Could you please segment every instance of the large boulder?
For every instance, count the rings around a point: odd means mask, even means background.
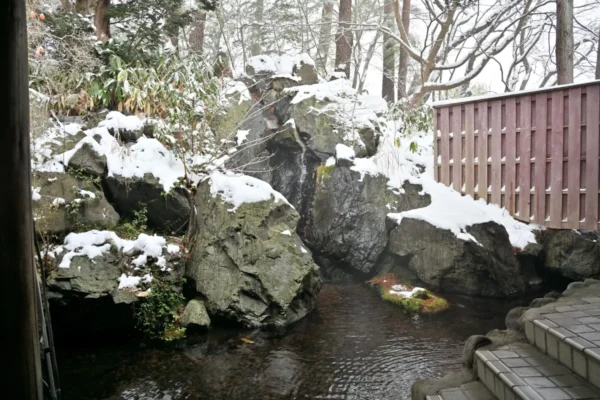
[[[135,213],[145,208],[149,227],[163,231],[179,233],[185,231],[189,221],[190,207],[186,192],[183,188],[174,188],[166,193],[163,184],[153,175],[148,173],[142,178],[127,178],[116,175],[106,177],[105,184],[109,198],[123,216],[134,217]]]
[[[105,119],[99,122],[98,126],[107,128],[108,132],[116,138],[125,143],[135,143],[138,139],[144,135],[148,137],[153,137],[154,133],[154,126],[149,119],[142,119],[135,115],[126,116],[117,111],[112,111],[107,114]]]
[[[299,320],[312,309],[316,295],[320,287],[319,269],[295,232],[300,215],[276,192],[266,183],[245,175],[227,175],[216,172],[199,185],[195,201],[197,212],[194,243],[186,269],[186,275],[193,283],[194,290],[205,300],[206,308],[211,316],[228,319],[247,327],[274,326],[284,326]]]
[[[518,295],[524,291],[526,284],[520,272],[520,268],[510,243],[508,235],[504,227],[494,222],[471,225],[466,230],[476,241],[459,239],[449,230],[441,229],[425,221],[406,217],[390,233],[388,251],[406,261],[406,267],[414,273],[433,290],[492,297],[504,297]]]
[[[69,161],[68,166],[76,170],[81,171],[91,176],[100,177],[104,176],[107,166],[107,160],[105,155],[101,155],[95,150],[93,146],[88,143],[83,143],[75,152]]]
[[[55,268],[50,269],[48,280],[49,297],[63,305],[83,299],[95,299],[110,297],[114,303],[132,303],[145,294],[154,276],[173,281],[181,269],[182,262],[178,246],[168,245],[163,237],[140,234],[136,240],[124,240],[111,231],[93,231],[79,233],[70,233],[65,239],[64,245],[51,247],[48,252],[50,260],[54,260]]]
[[[388,228],[385,218],[389,212],[399,212],[427,206],[430,202],[429,196],[419,194],[422,187],[405,182],[403,193],[391,190],[388,186],[388,178],[382,175],[364,173],[350,160],[338,158],[335,165],[322,165],[317,170],[315,191],[310,208],[310,213],[300,232],[306,242],[320,259],[326,259],[331,266],[346,268],[351,271],[366,274],[372,273],[386,247],[388,239]]]
[[[112,206],[105,198],[95,179],[82,175],[75,177],[68,174],[47,172],[35,172],[32,177],[33,199],[33,210],[37,232],[56,233],[75,230],[95,228],[108,229],[113,227],[119,222],[119,216]]]
[[[582,280],[588,278],[600,278],[600,231],[589,231],[557,230],[550,229],[543,231],[540,236],[543,247],[544,261],[544,269],[550,274],[574,280]]]

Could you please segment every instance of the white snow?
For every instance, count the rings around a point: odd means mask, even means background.
[[[83,196],[83,197],[87,197],[91,199],[95,199],[96,198],[96,194],[90,191],[85,190],[81,189],[79,190],[79,194]]]
[[[412,298],[414,294],[420,291],[425,291],[425,289],[418,287],[414,287],[413,289],[409,289],[407,286],[401,285],[393,285],[390,290],[389,293],[390,294],[404,298]]]
[[[303,53],[295,56],[285,55],[287,54],[279,55],[259,55],[251,57],[247,60],[247,64],[253,68],[255,73],[272,73],[280,76],[291,77],[295,67],[299,67],[303,64],[314,65],[314,62],[308,54]]]
[[[459,239],[475,241],[474,237],[466,232],[466,228],[472,225],[492,221],[496,222],[504,226],[508,232],[511,244],[515,247],[522,248],[529,243],[535,243],[535,237],[534,232],[541,227],[532,224],[528,225],[516,220],[509,215],[508,211],[493,204],[487,204],[483,199],[475,200],[469,195],[463,196],[453,189],[435,181],[434,176],[433,133],[417,132],[410,137],[403,137],[398,148],[395,140],[399,135],[398,131],[401,122],[388,121],[383,127],[382,139],[377,153],[374,157],[367,159],[355,159],[354,164],[361,163],[366,164],[368,160],[377,166],[369,171],[373,174],[377,172],[385,175],[389,178],[388,185],[391,189],[400,190],[405,181],[423,186],[422,192],[431,195],[431,204],[426,207],[399,213],[391,213],[387,216],[401,223],[404,218],[412,218],[427,222],[439,228],[449,230],[455,234]],[[418,152],[412,153],[409,149],[410,141],[416,141]],[[425,167],[425,171],[421,172],[419,165]]]
[[[351,148],[343,144],[337,144],[335,148],[335,157],[338,159],[342,159],[353,160],[355,157],[355,151]]]
[[[180,252],[180,248],[178,245],[172,244],[168,244],[167,247],[167,252],[170,254],[177,254]]]
[[[66,203],[65,199],[60,197],[56,197],[52,202],[52,205],[56,206],[61,205]]]
[[[41,187],[32,187],[32,199],[33,201],[37,201],[41,199],[41,197],[40,193]]]
[[[379,121],[379,115],[388,111],[387,103],[380,96],[376,96],[365,94],[358,94],[349,81],[345,79],[337,79],[337,80],[310,85],[297,86],[285,89],[285,93],[296,93],[292,100],[292,104],[296,104],[309,99],[313,98],[318,102],[327,102],[322,107],[311,110],[311,112],[322,113],[333,115],[341,127],[348,131],[346,134],[353,133],[354,129],[365,127],[373,128],[377,126]]]
[[[109,129],[113,129],[127,131],[134,131],[142,129],[144,125],[144,120],[135,115],[126,116],[121,113],[117,111],[110,111],[107,115],[105,120],[101,121],[98,125],[98,127],[105,127]]]
[[[267,183],[256,178],[241,174],[236,174],[232,172],[223,173],[219,171],[213,171],[210,175],[210,189],[213,197],[219,195],[223,201],[234,206],[230,211],[235,212],[239,206],[245,203],[254,203],[264,201],[273,201],[277,203],[281,201],[289,204],[283,195],[276,191]]]
[[[131,262],[137,267],[145,265],[150,257],[157,260],[156,264],[160,267],[166,267],[166,260],[162,254],[164,248],[169,249],[164,238],[156,235],[152,236],[141,233],[136,240],[129,240],[120,238],[114,231],[103,231],[93,230],[88,232],[78,233],[71,233],[67,235],[64,241],[64,248],[69,251],[63,258],[59,266],[61,268],[70,268],[72,259],[79,256],[86,256],[91,260],[109,251],[112,244],[120,251],[126,254],[142,253]]]
[[[238,130],[236,134],[236,138],[237,144],[238,146],[242,144],[243,142],[247,140],[247,136],[249,135],[250,131],[248,130]]]
[[[118,289],[130,288],[134,288],[138,286],[142,278],[143,277],[133,276],[128,276],[124,273],[117,279],[119,280],[119,284]]]
[[[291,234],[290,230],[285,230],[280,233],[283,235],[291,236]]]

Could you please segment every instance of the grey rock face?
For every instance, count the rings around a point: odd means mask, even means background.
[[[175,188],[165,195],[163,185],[151,174],[145,174],[143,179],[135,178],[131,179],[118,176],[110,176],[105,179],[105,183],[110,199],[122,215],[132,216],[134,212],[139,210],[142,204],[147,208],[148,225],[153,228],[170,232],[183,232],[186,228],[189,220],[190,210],[189,202],[183,189]]]
[[[311,205],[308,220],[302,228],[301,233],[305,241],[318,256],[326,258],[338,266],[349,267],[352,271],[368,274],[374,271],[388,241],[388,229],[386,217],[389,212],[400,212],[412,208],[426,207],[430,202],[429,197],[419,195],[420,187],[405,183],[405,194],[395,194],[387,187],[387,177],[366,175],[361,179],[360,173],[351,170],[351,166],[340,166],[341,159],[337,166],[321,167],[317,172],[315,193]]]
[[[517,295],[525,290],[525,283],[520,273],[520,269],[504,227],[493,222],[473,225],[466,231],[476,239],[478,243],[458,239],[452,232],[438,228],[424,221],[404,217],[401,223],[391,231],[388,249],[391,253],[409,260],[407,267],[432,289],[464,294],[494,297],[501,297]]]
[[[213,197],[210,192],[210,181],[200,183],[196,197],[197,213],[197,227],[194,243],[186,269],[186,276],[193,280],[195,290],[204,297],[206,307],[210,315],[228,319],[248,327],[273,326],[285,326],[302,318],[311,310],[320,287],[319,269],[295,232],[299,216],[295,210],[283,201],[266,201],[242,204],[235,212],[230,211],[231,205],[223,202],[219,196]]]
[[[600,231],[589,231],[555,230],[549,229],[541,234],[541,241],[543,245],[543,251],[545,258],[544,268],[547,272],[567,278],[575,280],[581,280],[589,278],[600,278]]]
[[[71,175],[59,173],[37,172],[32,176],[32,186],[39,189],[40,199],[32,202],[34,216],[36,220],[36,229],[40,232],[55,233],[73,230],[79,226],[92,227],[102,229],[108,229],[114,227],[119,220],[119,216],[112,206],[105,199],[102,191],[91,182],[77,179]],[[94,195],[85,194],[88,192]]]
[[[93,176],[100,177],[104,175],[107,165],[107,160],[104,155],[100,155],[94,150],[92,146],[85,142],[74,154],[69,161],[69,166],[73,168],[82,170],[86,173]]]
[[[192,328],[208,328],[211,322],[203,301],[194,299],[193,299],[188,302],[185,308],[183,313],[179,321],[182,326]]]

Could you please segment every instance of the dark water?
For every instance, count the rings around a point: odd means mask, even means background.
[[[440,376],[459,365],[463,342],[470,335],[504,327],[504,316],[509,309],[519,304],[486,300],[451,299],[453,307],[441,315],[425,318],[411,318],[395,306],[383,302],[375,292],[361,284],[324,285],[315,310],[311,314],[284,333],[254,331],[212,330],[207,334],[193,338],[181,349],[161,350],[140,348],[139,342],[103,347],[93,343],[58,349],[64,399],[223,399],[232,400],[273,399],[409,399],[411,383],[417,378]],[[243,336],[255,343],[243,343]]]

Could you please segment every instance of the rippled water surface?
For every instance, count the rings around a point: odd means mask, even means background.
[[[142,349],[138,343],[99,348],[92,343],[82,346],[58,349],[64,399],[230,399],[410,399],[410,386],[415,378],[438,376],[459,365],[463,342],[470,335],[502,327],[505,314],[515,303],[482,300],[452,299],[453,307],[442,315],[426,318],[411,318],[395,306],[382,302],[377,293],[359,283],[323,286],[315,311],[284,333],[212,330],[208,334],[193,338],[182,349],[164,350]],[[243,343],[243,336],[255,343]]]

